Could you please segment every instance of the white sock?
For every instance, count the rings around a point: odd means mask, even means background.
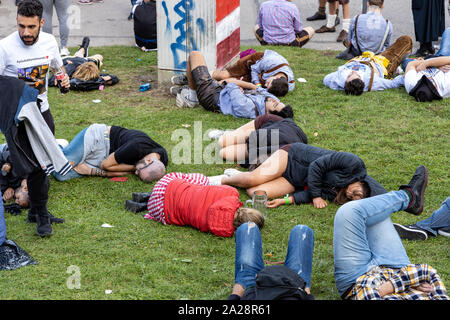
[[[343,19],[342,28],[344,30],[348,32],[349,31],[349,27],[350,25],[351,19]]]
[[[335,26],[335,24],[337,16],[336,14],[334,15],[332,15],[328,14],[327,21],[327,25],[325,25],[329,28],[331,28]]]

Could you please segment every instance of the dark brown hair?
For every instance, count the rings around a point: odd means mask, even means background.
[[[337,190],[336,191],[337,194],[334,200],[335,204],[342,205],[352,200],[347,197],[346,192],[348,185],[347,187],[341,188]],[[363,198],[366,198],[370,196],[370,189],[366,181],[359,181],[361,185],[363,192]]]

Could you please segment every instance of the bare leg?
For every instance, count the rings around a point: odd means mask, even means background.
[[[304,27],[303,30],[305,30],[309,35],[310,40],[313,36],[314,36],[315,32],[313,28],[311,27]]]
[[[337,1],[333,2],[330,2],[328,5],[328,10],[330,15],[335,15],[336,13],[336,11],[339,5],[339,2]]]
[[[350,13],[350,4],[348,3],[344,4],[342,4],[343,15],[343,19],[349,19],[351,18]]]
[[[295,187],[291,184],[283,177],[279,177],[279,178],[263,184],[247,189],[247,193],[251,198],[256,190],[264,190],[267,194],[268,198],[278,198],[295,191]]]
[[[276,179],[282,176],[283,172],[286,170],[288,159],[288,152],[280,149],[274,153],[256,169],[250,172],[244,172],[240,174],[235,175],[231,177],[224,177],[221,181],[223,185],[230,185],[247,189],[264,184],[265,183]]]
[[[256,130],[255,127],[254,120],[253,120],[235,130],[231,132],[226,133],[218,139],[218,143],[222,148],[233,145],[245,143],[246,140],[251,133],[252,132]]]
[[[220,150],[220,156],[228,162],[229,161],[242,161],[244,160],[248,157],[247,146],[244,142],[244,144],[238,144],[232,145],[225,147]]]
[[[189,56],[188,60],[187,65],[186,75],[188,79],[188,84],[189,86],[192,90],[196,90],[196,88],[194,80],[192,76],[192,70],[193,70],[200,66],[206,66],[206,62],[201,52],[197,51],[192,51]]]

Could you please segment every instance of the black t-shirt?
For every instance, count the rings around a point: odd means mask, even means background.
[[[110,153],[113,153],[117,163],[121,163],[125,164],[134,165],[145,156],[151,153],[158,153],[160,156],[160,160],[166,167],[168,163],[168,156],[166,150],[159,144],[154,141],[145,133],[141,131],[116,126],[112,126],[110,132]]]

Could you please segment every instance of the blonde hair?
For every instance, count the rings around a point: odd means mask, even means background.
[[[94,62],[88,62],[81,64],[75,71],[72,76],[72,78],[74,78],[79,79],[83,81],[94,80],[98,79],[100,77],[100,73],[98,68]]]
[[[240,225],[241,225],[247,222],[253,222],[258,226],[260,230],[264,227],[264,223],[265,219],[262,213],[258,210],[251,208],[247,208],[241,207],[236,210],[237,214],[235,218],[233,220],[233,225],[236,230]]]

